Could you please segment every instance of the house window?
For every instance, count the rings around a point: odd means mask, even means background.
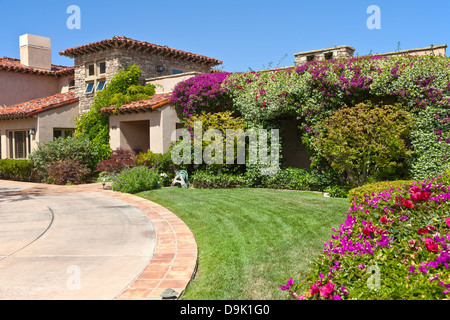
[[[86,86],[85,93],[88,94],[94,93],[96,91],[100,91],[104,89],[106,81],[106,61],[94,61],[86,64]]]
[[[95,76],[95,65],[93,64],[89,64],[87,68],[87,75],[90,76]]]
[[[69,88],[75,87],[75,80],[73,79],[69,79]]]
[[[86,88],[85,93],[93,93],[94,89],[94,82],[88,82]]]
[[[53,136],[54,140],[58,138],[65,138],[73,136],[74,130],[75,129],[69,128],[57,128],[53,129]]]
[[[31,143],[30,142],[28,138],[27,131],[11,131],[8,133],[9,147],[9,157],[15,159],[26,159],[27,157],[27,152],[30,148],[30,146],[29,145],[27,149],[27,144]]]
[[[324,54],[325,60],[329,60],[333,59],[333,53],[331,52],[327,53]]]
[[[97,84],[96,91],[100,91],[104,89],[105,85],[105,81],[101,81],[97,82]]]
[[[314,61],[314,55],[308,55],[307,58],[307,62],[311,62]]]
[[[184,73],[182,72],[184,71],[176,69],[172,69],[172,75]]]
[[[105,74],[106,72],[106,62],[100,62],[99,65],[99,74]]]

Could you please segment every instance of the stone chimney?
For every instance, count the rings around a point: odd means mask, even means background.
[[[20,59],[22,64],[31,68],[46,70],[51,70],[51,39],[46,37],[28,34],[24,34],[19,37],[20,47]]]

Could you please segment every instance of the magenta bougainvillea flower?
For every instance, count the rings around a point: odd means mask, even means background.
[[[431,238],[427,238],[424,243],[425,246],[428,251],[434,252],[438,252],[439,248],[438,244],[432,239]]]
[[[293,279],[292,278],[288,278],[290,279],[288,280],[286,286],[280,286],[280,289],[284,291],[289,290],[291,286],[295,283]]]
[[[313,284],[310,288],[310,292],[311,296],[313,296],[318,293],[320,292],[318,291],[320,291],[318,286],[315,284]]]
[[[171,96],[171,101],[181,112],[182,118],[185,120],[189,120],[191,116],[202,111],[210,112],[213,109],[222,108],[226,108],[229,102],[226,88],[222,86],[223,81],[231,74],[223,71],[218,73],[212,73],[195,76],[177,84],[174,89]]]
[[[319,292],[320,290],[320,296],[325,297],[323,298],[327,298],[331,295],[330,294],[334,292],[334,285],[331,281],[327,281],[329,282],[324,286],[320,287]]]

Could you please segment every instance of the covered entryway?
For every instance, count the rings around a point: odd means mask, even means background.
[[[120,144],[121,148],[134,151],[135,153],[144,152],[150,149],[150,120],[142,120],[140,121],[120,121]]]
[[[115,150],[119,148],[131,150],[138,152],[150,150],[155,153],[163,153],[168,152],[172,139],[172,135],[176,129],[176,124],[180,122],[175,108],[170,102],[171,93],[155,94],[151,99],[136,101],[123,105],[118,108],[113,106],[101,109],[99,113],[109,115],[110,145],[111,149]]]

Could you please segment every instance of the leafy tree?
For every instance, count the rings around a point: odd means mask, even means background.
[[[328,118],[321,121],[313,128],[318,135],[311,141],[314,149],[330,163],[333,168],[345,172],[350,183],[356,185],[363,185],[371,177],[393,174],[402,170],[407,157],[412,154],[408,147],[407,139],[411,130],[411,121],[408,112],[404,111],[399,104],[393,105],[374,105],[370,103],[362,103],[352,107],[341,108]]]
[[[92,107],[78,122],[75,135],[87,137],[98,148],[101,159],[108,159],[111,152],[109,144],[109,121],[107,115],[98,114],[100,109],[114,105],[118,108],[122,105],[134,101],[148,99],[155,93],[154,85],[148,84],[145,86],[140,85],[141,70],[138,66],[133,65],[126,68],[126,70],[115,74],[105,89],[97,93],[94,99]]]

